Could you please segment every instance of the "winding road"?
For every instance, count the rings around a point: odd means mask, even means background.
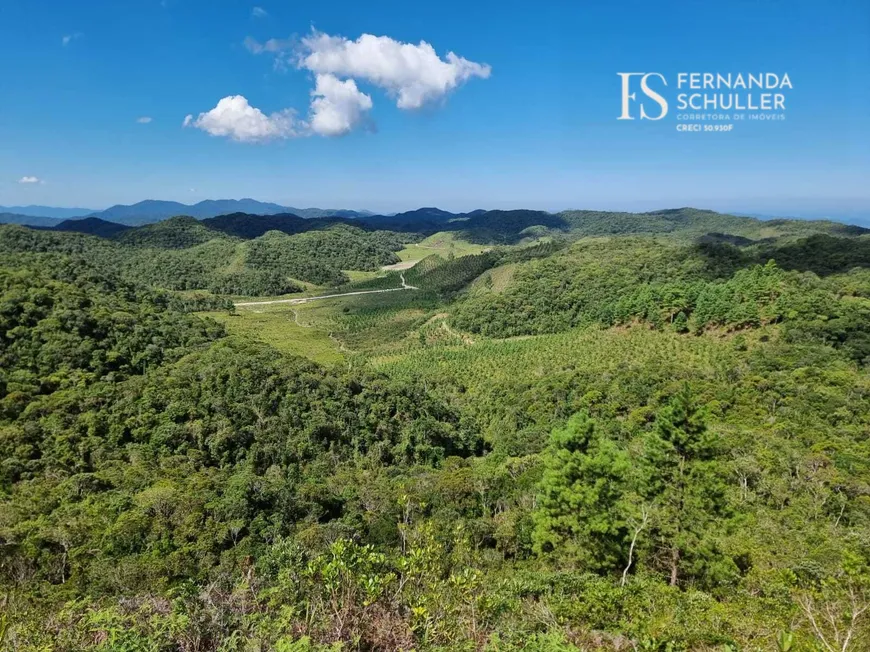
[[[284,304],[297,305],[323,299],[378,293],[392,292],[406,290],[418,290],[419,288],[407,284],[404,277],[404,274],[400,274],[401,282],[401,287],[375,290],[366,290],[343,293],[316,296],[300,298],[247,302],[237,302],[233,305],[237,307],[246,307],[276,304]]]

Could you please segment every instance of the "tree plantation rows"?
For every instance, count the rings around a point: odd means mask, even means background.
[[[468,256],[430,255],[406,270],[351,283],[345,270],[376,271],[416,236],[396,215],[389,231],[326,221],[314,228],[275,217],[180,218],[115,233],[109,237],[0,226],[0,639],[6,649],[198,652],[406,650],[725,652],[854,652],[870,649],[870,250],[867,236],[808,223],[772,224],[682,208],[642,218],[622,213],[606,224],[598,213],[562,213],[542,223],[534,211],[496,213],[470,214],[455,230],[483,245]],[[284,353],[235,325],[258,313],[234,310],[226,296],[260,294],[400,287],[401,277],[416,289],[317,301],[279,318],[339,349],[341,362],[327,366]]]
[[[870,239],[851,240],[827,238],[833,260],[822,266],[825,273],[835,267],[838,274],[820,278],[817,274],[783,270],[776,261],[793,266],[796,257],[805,269],[813,266],[813,258],[794,255],[799,245],[786,246],[783,251],[766,249],[759,255],[770,256],[765,264],[754,262],[753,257],[726,244],[689,248],[649,241],[617,240],[583,243],[561,253],[522,267],[506,290],[470,297],[455,311],[454,324],[462,330],[498,337],[558,332],[579,325],[596,323],[610,326],[642,321],[658,328],[666,327],[681,332],[698,332],[712,328],[738,330],[783,321],[790,338],[813,337],[844,348],[859,362],[870,356],[870,275],[864,270],[836,261],[837,254],[850,261],[864,261],[870,254]]]

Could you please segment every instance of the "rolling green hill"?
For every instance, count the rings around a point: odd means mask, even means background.
[[[175,290],[203,289],[220,294],[257,296],[285,294],[302,290],[299,281],[326,286],[338,285],[349,281],[343,270],[372,271],[400,260],[393,251],[403,248],[406,237],[389,232],[369,231],[342,224],[315,224],[320,228],[290,235],[275,231],[245,241],[190,217],[176,217],[158,223],[106,233],[112,239],[96,237],[76,232],[65,233],[12,226],[0,226],[0,251],[17,252],[49,252],[76,255],[89,259],[109,270],[120,272],[128,278],[160,288]]]
[[[560,214],[564,218],[572,232],[593,236],[617,235],[654,234],[661,235],[670,234],[688,237],[697,237],[709,233],[721,233],[749,238],[756,240],[781,237],[804,237],[814,233],[823,233],[840,236],[850,236],[870,233],[868,229],[862,227],[821,220],[790,220],[780,219],[764,221],[749,217],[744,217],[691,208],[681,208],[642,213],[607,213],[592,211],[566,211]]]
[[[118,233],[114,239],[123,244],[135,247],[148,247],[160,249],[181,249],[204,243],[217,238],[226,237],[220,232],[212,229],[202,222],[190,216],[176,216],[163,221],[124,230]]]
[[[0,229],[0,642],[14,650],[435,650],[720,652],[775,650],[866,649],[870,638],[870,487],[870,235],[829,222],[761,221],[684,208],[641,215],[478,211],[461,217],[426,208],[415,226],[408,215],[354,222],[240,215],[201,221],[181,217],[104,236],[9,225]],[[307,303],[230,302],[225,295],[284,295],[305,290]],[[431,255],[408,258],[409,244]],[[401,258],[415,265],[383,270]]]
[[[88,234],[111,239],[131,227],[103,220],[95,217],[86,217],[88,218],[67,219],[53,227],[53,230],[60,231],[68,231]]]

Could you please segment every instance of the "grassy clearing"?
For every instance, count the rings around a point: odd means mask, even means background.
[[[240,245],[236,247],[234,253],[227,266],[223,271],[226,273],[241,273],[245,268],[245,263],[248,247],[247,243],[240,243]]]
[[[311,318],[305,306],[290,306],[279,304],[274,306],[263,306],[256,309],[240,309],[237,315],[229,315],[224,312],[215,312],[201,313],[224,324],[230,333],[270,344],[281,352],[306,357],[316,362],[329,365],[339,363],[345,359],[339,348],[339,343],[330,337],[330,332],[319,320]]]
[[[409,245],[396,253],[402,261],[417,261],[435,253],[446,258],[451,254],[456,257],[481,253],[490,247],[473,244],[457,238],[455,234],[450,232],[439,232],[428,237],[419,243]]]
[[[321,328],[328,328],[347,350],[368,354],[401,351],[415,345],[418,329],[433,311],[438,301],[429,293],[418,291],[406,291],[344,297],[306,305],[309,309],[305,316],[319,324]]]
[[[468,290],[472,294],[479,294],[491,292],[496,293],[501,293],[509,284],[517,267],[517,263],[509,263],[486,271],[473,281]]]
[[[331,364],[343,361],[348,353],[380,354],[395,353],[419,346],[417,331],[431,313],[437,301],[431,293],[412,291],[332,298],[299,305],[278,304],[241,307],[235,317],[223,312],[200,313],[225,324],[230,333],[270,344],[282,352],[303,356],[320,363]]]
[[[232,295],[226,297],[236,303],[267,301],[290,299],[295,299],[313,296],[320,294],[328,293],[331,289],[330,288],[288,277],[288,280],[303,288],[302,292],[280,295],[262,295],[258,296],[240,295]]]

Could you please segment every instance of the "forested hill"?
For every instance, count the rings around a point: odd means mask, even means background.
[[[65,220],[52,227],[55,231],[69,231],[94,235],[106,238],[112,238],[131,227],[93,217],[88,218],[70,219]]]
[[[416,243],[433,234],[450,233],[450,237],[484,247],[524,245],[544,240],[569,241],[591,236],[663,236],[678,242],[726,242],[743,247],[779,246],[782,241],[797,241],[815,233],[852,237],[868,230],[830,222],[809,222],[789,220],[765,221],[686,208],[642,214],[571,211],[557,214],[525,210],[503,211],[476,211],[461,216],[431,207],[403,214],[357,218],[328,217],[304,218],[291,214],[257,215],[237,213],[199,220],[191,216],[179,216],[137,227],[128,227],[96,218],[69,220],[50,228],[0,227],[0,249],[12,252],[40,251],[82,255],[131,280],[170,290],[209,290],[216,293],[248,296],[277,295],[300,291],[307,283],[330,288],[348,283],[347,271],[374,271],[399,261],[396,252],[409,243]],[[447,285],[459,291],[458,279],[467,277],[465,273]],[[485,266],[497,264],[493,257]]]
[[[342,224],[364,228],[367,223],[346,218],[331,217],[304,218],[291,214],[265,215],[258,215],[243,213],[232,213],[203,220],[202,224],[214,231],[242,238],[249,239],[261,236],[270,231],[278,231],[288,234],[295,234],[324,228],[333,225]]]
[[[272,210],[267,213],[232,212],[200,220],[207,229],[243,238],[256,238],[271,230],[292,234],[319,229],[336,224],[352,225],[367,230],[385,230],[426,235],[442,231],[451,231],[472,242],[484,244],[514,244],[525,239],[546,236],[567,236],[572,237],[640,234],[695,238],[708,234],[721,234],[759,240],[781,237],[799,237],[817,233],[851,236],[870,232],[863,227],[822,220],[759,219],[691,208],[672,209],[643,213],[610,212],[569,210],[558,213],[530,210],[478,210],[463,214],[452,213],[435,208],[424,208],[394,215],[376,215],[337,211],[311,211],[303,217],[297,214]],[[105,227],[106,217],[92,218],[79,220],[67,220],[59,225],[53,220],[43,226],[62,230],[72,230],[110,237],[123,230],[122,226]],[[22,223],[23,216],[12,216],[8,223]],[[154,225],[139,226],[148,233]],[[181,210],[185,206],[180,205],[165,211]],[[175,215],[198,216],[182,212]]]
[[[320,286],[337,286],[348,282],[346,271],[374,271],[399,261],[395,253],[405,245],[407,234],[363,229],[355,225],[333,220],[306,220],[293,216],[277,226],[284,226],[288,232],[256,229],[257,237],[251,237],[247,216],[231,221],[228,229],[211,228],[209,222],[182,216],[135,228],[119,227],[100,220],[87,220],[86,228],[98,235],[68,232],[63,229],[33,229],[15,225],[0,226],[0,253],[53,253],[80,257],[108,272],[119,274],[128,281],[168,290],[207,290],[217,294],[254,296],[279,295],[302,291],[304,282]],[[294,228],[302,222],[314,229]],[[248,238],[237,237],[234,233],[246,233]]]
[[[737,652],[862,652],[870,646],[870,238],[863,230],[825,222],[761,221],[687,209],[640,215],[479,211],[461,216],[427,208],[418,214],[355,219],[233,215],[206,220],[180,216],[136,229],[89,222],[96,234],[0,225],[0,646],[19,652],[54,650],[228,652],[400,652]],[[399,292],[350,294],[308,303],[234,306],[226,296],[400,288]],[[381,270],[401,258],[410,269]]]
[[[165,249],[181,249],[204,243],[217,238],[225,237],[223,233],[211,229],[205,224],[190,216],[177,216],[166,220],[134,228],[124,229],[118,232],[115,239],[124,244],[143,247],[151,247]]]
[[[390,216],[369,216],[358,221],[371,227],[427,234],[443,231],[452,231],[468,241],[484,244],[514,244],[523,240],[545,236],[570,237],[617,235],[667,235],[689,239],[712,233],[727,234],[759,240],[781,237],[798,237],[818,233],[848,236],[870,233],[870,229],[823,220],[809,221],[783,219],[764,221],[749,217],[738,216],[691,208],[680,208],[644,213],[607,212],[599,211],[565,211],[557,213],[529,210],[480,210],[465,214],[453,214],[435,209],[422,209]]]

